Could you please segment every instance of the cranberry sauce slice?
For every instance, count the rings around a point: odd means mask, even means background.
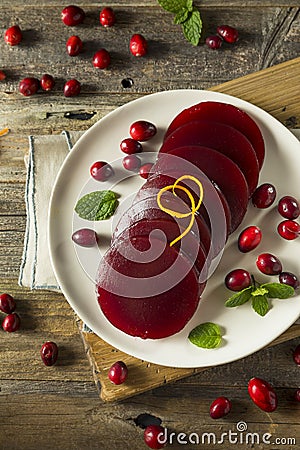
[[[153,169],[154,173],[163,173],[168,169],[170,172],[172,166],[180,164],[173,157],[180,157],[183,161],[183,166],[185,161],[190,161],[199,171],[199,169],[214,183],[218,186],[223,193],[229,205],[231,213],[231,233],[238,227],[245,215],[247,207],[249,195],[248,187],[244,175],[235,163],[226,156],[219,152],[210,148],[196,146],[187,146],[174,149],[166,154],[160,154],[158,160]]]
[[[175,148],[190,145],[197,145],[212,148],[222,153],[236,163],[243,173],[247,181],[250,197],[258,185],[259,171],[259,166],[256,154],[249,140],[240,132],[231,126],[215,122],[203,120],[198,120],[187,123],[176,129],[164,142],[160,150],[161,153],[166,153]]]
[[[261,168],[263,164],[265,153],[265,147],[263,137],[259,127],[249,114],[233,105],[220,102],[209,101],[205,102],[201,102],[184,110],[176,116],[169,126],[165,135],[165,139],[177,128],[191,121],[200,120],[206,120],[223,123],[231,126],[245,135],[251,143],[258,159],[259,168]]]
[[[199,302],[199,288],[197,276],[189,260],[179,253],[177,249],[166,245],[158,257],[149,258],[149,239],[144,236],[137,236],[131,239],[117,239],[102,259],[98,270],[97,291],[97,297],[99,305],[103,313],[110,323],[118,329],[129,335],[144,338],[158,339],[170,336],[178,332],[185,326],[195,313]],[[157,239],[152,238],[150,251],[154,254],[161,251],[162,242]],[[135,252],[142,257],[139,263],[136,257]]]

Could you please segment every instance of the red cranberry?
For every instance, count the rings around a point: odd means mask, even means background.
[[[219,49],[222,45],[222,40],[219,36],[215,35],[212,35],[207,37],[205,42],[207,46],[211,49],[216,50],[214,49]]]
[[[140,34],[135,34],[131,37],[129,46],[131,54],[137,57],[141,57],[146,55],[147,53],[147,47],[148,47],[146,39]]]
[[[111,58],[109,53],[106,49],[102,48],[95,53],[93,57],[93,66],[100,69],[104,69],[108,67],[111,61]]]
[[[140,167],[139,173],[142,178],[146,179],[148,178],[150,173],[153,166],[153,164],[151,163],[146,163]]]
[[[21,42],[22,38],[22,33],[20,28],[18,25],[14,25],[6,30],[5,32],[4,39],[6,43],[12,46],[18,45]]]
[[[114,25],[115,23],[115,14],[112,8],[108,7],[104,7],[100,13],[100,24],[105,27],[110,27]]]
[[[217,32],[225,41],[229,43],[233,43],[237,42],[239,37],[238,32],[236,29],[230,26],[226,25],[222,25],[218,27],[217,28]]]
[[[6,293],[2,293],[4,294],[0,294],[0,310],[5,313],[8,314],[12,313],[15,309],[16,308],[16,304],[13,297],[10,295]]]
[[[82,51],[83,45],[82,41],[78,36],[74,35],[69,37],[66,43],[66,49],[69,56],[76,56]]]
[[[263,273],[267,275],[277,275],[281,273],[282,271],[282,265],[279,259],[275,256],[269,253],[262,253],[257,257],[256,264],[258,269]]]
[[[46,341],[41,347],[40,353],[42,360],[46,366],[51,366],[55,364],[57,360],[58,356],[58,348],[56,343],[50,341]]]
[[[97,242],[97,235],[95,231],[91,229],[85,228],[73,232],[72,236],[72,240],[78,245],[85,247],[90,247],[94,246]]]
[[[284,196],[279,200],[278,207],[278,211],[284,218],[289,219],[297,219],[300,214],[300,207],[298,202],[294,197],[290,196]]]
[[[53,76],[52,76],[48,74],[44,74],[41,78],[40,83],[41,88],[45,91],[48,91],[52,90],[55,84],[55,80],[54,80]]]
[[[223,417],[228,414],[231,410],[232,405],[229,399],[223,396],[221,396],[214,400],[210,406],[210,414],[211,418],[216,419],[222,418]]]
[[[293,240],[299,237],[300,233],[300,225],[296,222],[292,220],[285,220],[281,222],[280,222],[277,228],[277,230],[280,236],[287,240]]]
[[[241,252],[246,253],[254,249],[258,246],[261,241],[262,237],[262,233],[259,227],[255,226],[249,226],[240,233],[238,240],[238,247]]]
[[[79,95],[81,90],[81,86],[80,82],[75,79],[71,79],[66,82],[64,86],[64,93],[65,97],[70,97]]]
[[[300,402],[300,389],[297,389],[295,392],[294,397],[297,402]]]
[[[263,183],[265,184],[260,185],[255,191],[252,196],[252,202],[255,207],[262,209],[267,208],[273,204],[275,200],[276,196],[276,190],[274,186],[272,184],[268,183]]]
[[[101,161],[96,161],[90,168],[90,173],[91,175],[95,180],[103,182],[110,178],[114,173],[113,169],[112,168],[107,162]]]
[[[84,21],[85,17],[85,13],[80,7],[72,5],[69,5],[62,10],[61,17],[64,24],[68,26],[75,26],[80,24]]]
[[[249,380],[248,387],[248,391],[251,398],[256,405],[261,409],[266,412],[270,412],[274,411],[277,407],[277,396],[273,388],[269,383],[262,379],[255,377]]]
[[[144,120],[140,120],[131,124],[129,132],[132,138],[138,141],[147,141],[153,137],[157,132],[156,126],[152,123]]]
[[[295,349],[293,353],[293,359],[296,364],[300,366],[300,343]]]
[[[117,362],[113,364],[110,368],[108,372],[108,377],[111,382],[117,385],[124,383],[127,378],[128,374],[128,369],[126,365],[123,361],[117,361]]]
[[[240,291],[250,286],[251,284],[251,276],[249,272],[243,269],[234,269],[226,275],[225,280],[225,284],[227,288],[233,291]]]
[[[131,154],[138,153],[142,152],[143,150],[142,144],[136,140],[131,138],[126,138],[121,141],[120,146],[121,151],[122,151],[127,154]]]
[[[279,275],[279,281],[280,283],[288,285],[294,288],[295,290],[299,288],[300,284],[299,280],[297,277],[297,276],[290,272],[281,272]]]
[[[37,78],[31,77],[27,77],[23,79],[22,79],[19,84],[19,92],[25,96],[29,96],[33,95],[38,91],[39,87],[39,81]]]
[[[2,81],[6,78],[6,74],[1,70],[0,71],[0,81]]]
[[[159,425],[150,425],[145,428],[144,433],[144,441],[149,448],[154,449],[160,449],[164,447],[166,443],[167,438],[166,433],[166,429],[163,427]]]
[[[134,154],[130,155],[126,155],[128,156],[124,157],[122,162],[125,169],[131,171],[136,171],[140,169],[141,165],[141,160]]]
[[[11,313],[7,315],[2,322],[2,327],[4,331],[9,332],[13,332],[17,331],[20,327],[20,318],[18,314],[16,313]]]

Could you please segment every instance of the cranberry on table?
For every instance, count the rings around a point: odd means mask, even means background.
[[[228,25],[222,25],[217,27],[217,33],[228,43],[233,43],[237,42],[239,37],[238,30]]]
[[[129,132],[132,138],[138,141],[147,141],[153,137],[157,132],[157,130],[156,126],[152,123],[148,121],[143,120],[139,120],[133,123],[132,123],[130,127]]]
[[[278,205],[278,211],[284,218],[289,219],[297,219],[300,214],[300,207],[298,202],[294,197],[290,196],[284,196],[279,200]]]
[[[75,35],[69,37],[66,43],[66,49],[69,56],[76,56],[82,51],[83,45],[82,41],[79,36]]]
[[[4,39],[6,43],[12,46],[18,45],[21,42],[22,38],[22,33],[20,28],[18,25],[14,25],[6,30],[4,35]]]
[[[52,75],[48,74],[44,74],[41,78],[40,80],[40,84],[41,88],[45,91],[49,91],[52,90],[55,84],[55,81]]]
[[[23,79],[22,79],[19,84],[19,91],[22,95],[26,96],[30,96],[35,94],[38,91],[40,84],[38,79],[33,77],[27,77]]]
[[[0,81],[2,81],[6,78],[6,74],[1,70],[0,71]]]
[[[300,225],[296,222],[292,220],[285,220],[281,222],[280,222],[277,228],[279,235],[283,238],[287,240],[293,240],[299,237],[300,233]]]
[[[75,79],[71,79],[66,82],[64,86],[64,93],[65,97],[70,97],[79,95],[81,90],[81,85],[79,81]]]
[[[249,226],[241,232],[238,238],[238,247],[241,252],[246,253],[253,250],[254,249],[260,244],[262,237],[262,233],[259,227],[255,226]]]
[[[47,341],[41,346],[40,353],[42,360],[46,366],[51,366],[55,364],[57,360],[58,356],[58,347],[56,343],[49,341]]]
[[[84,21],[85,17],[85,13],[82,8],[79,7],[74,5],[69,5],[62,10],[61,15],[62,20],[65,25],[70,26],[75,26],[80,24]]]
[[[296,364],[300,366],[300,343],[295,349],[293,353],[293,359]]]
[[[132,55],[137,57],[141,57],[146,55],[148,50],[148,45],[146,39],[140,34],[135,34],[130,38],[129,48]]]
[[[277,275],[281,273],[282,271],[282,265],[280,261],[275,255],[268,253],[262,253],[257,257],[256,264],[257,268],[263,273],[267,275]]]
[[[93,65],[95,68],[104,69],[108,67],[110,65],[111,59],[109,52],[106,49],[102,48],[95,53],[93,57]]]
[[[300,402],[300,389],[297,389],[295,392],[294,397],[297,402]]]
[[[99,20],[100,20],[100,24],[105,27],[110,27],[114,25],[116,20],[115,15],[115,14],[112,8],[108,7],[106,7],[101,10]]]
[[[219,36],[215,35],[210,35],[212,36],[208,36],[205,41],[206,45],[211,49],[216,50],[214,49],[219,49],[222,45],[222,40]]]
[[[252,202],[254,206],[260,209],[264,209],[269,207],[274,203],[276,196],[276,189],[273,184],[267,183],[265,183],[256,188],[256,189],[252,196]]]
[[[269,412],[273,412],[277,407],[278,402],[276,393],[273,388],[269,383],[264,380],[260,378],[255,377],[249,380],[248,387],[248,391],[250,396],[252,400],[258,407],[264,411]]]
[[[145,163],[140,167],[139,174],[142,178],[147,179],[149,179],[148,178],[153,166],[153,163]]]
[[[108,377],[111,382],[116,385],[119,385],[125,382],[127,378],[128,374],[128,369],[126,365],[123,361],[116,361],[110,368],[108,372]]]
[[[166,429],[163,427],[159,425],[150,425],[145,428],[144,433],[144,441],[149,448],[154,449],[160,449],[164,447],[166,443]]]
[[[132,171],[136,171],[140,169],[141,165],[141,160],[134,154],[130,155],[126,155],[128,156],[124,157],[122,162],[123,166],[126,170]]]
[[[4,331],[9,332],[13,332],[17,331],[20,327],[20,323],[21,323],[19,315],[16,313],[10,313],[3,319],[2,323],[2,327]]]
[[[227,288],[233,291],[240,291],[250,286],[251,284],[251,276],[249,272],[244,269],[234,269],[226,275],[225,280],[225,284]]]
[[[290,272],[281,272],[279,275],[279,281],[280,283],[288,285],[294,288],[295,290],[299,288],[300,284],[299,280],[296,275]]]
[[[94,230],[86,228],[85,228],[75,231],[72,235],[72,240],[78,245],[85,247],[90,247],[94,246],[97,242],[98,240],[96,232]]]
[[[103,161],[95,161],[90,168],[90,173],[91,175],[95,180],[103,182],[108,180],[110,177],[114,175],[114,173],[113,169],[107,162]]]
[[[121,141],[120,146],[121,151],[122,151],[127,154],[131,154],[138,153],[142,152],[143,150],[142,144],[136,140],[131,138],[126,138]]]
[[[8,314],[12,313],[15,309],[16,308],[16,304],[14,298],[10,295],[6,293],[2,293],[1,295],[0,293],[0,310],[5,313]]]
[[[210,414],[211,418],[216,419],[217,419],[221,418],[225,416],[231,411],[232,405],[229,399],[223,396],[222,396],[215,399],[210,406]]]

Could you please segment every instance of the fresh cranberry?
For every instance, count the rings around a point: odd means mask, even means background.
[[[126,155],[128,156],[124,157],[122,162],[125,169],[131,171],[136,171],[140,169],[141,165],[141,160],[134,154],[130,155]]]
[[[140,34],[135,34],[131,37],[129,46],[131,54],[137,57],[141,57],[146,55],[147,53],[148,45],[146,39]]]
[[[21,42],[22,38],[22,33],[20,28],[18,25],[14,25],[6,30],[5,32],[4,39],[6,43],[12,46],[18,45]]]
[[[13,332],[17,331],[20,327],[20,323],[21,323],[19,315],[16,313],[10,313],[3,319],[2,323],[2,327],[4,331],[9,332]]]
[[[127,154],[131,154],[138,153],[142,152],[143,150],[142,144],[136,140],[131,138],[126,138],[121,141],[120,146],[121,151],[122,151]]]
[[[116,385],[119,385],[125,382],[127,378],[128,374],[128,369],[126,365],[123,361],[117,361],[117,362],[113,364],[110,368],[108,372],[108,377],[110,381]]]
[[[279,275],[279,281],[280,283],[288,285],[294,288],[295,290],[299,288],[300,284],[299,280],[296,275],[290,272],[281,272]]]
[[[6,74],[1,70],[0,71],[0,81],[2,81],[6,78]]]
[[[4,294],[0,294],[0,310],[5,313],[8,314],[12,313],[15,309],[16,308],[16,304],[14,298],[10,295],[6,293],[2,293]]]
[[[143,120],[139,120],[131,124],[129,132],[132,138],[138,141],[147,141],[153,137],[157,132],[157,128],[156,127],[153,123]]]
[[[80,7],[72,5],[69,5],[62,10],[61,17],[64,24],[68,26],[75,26],[80,24],[84,21],[85,17],[85,13]]]
[[[267,275],[277,275],[281,273],[282,271],[282,265],[279,259],[275,256],[269,253],[262,253],[257,257],[256,264],[257,268],[263,273]]]
[[[113,169],[112,168],[107,162],[101,161],[95,161],[90,168],[90,173],[91,175],[95,180],[103,182],[110,178],[114,173]]]
[[[40,84],[41,88],[45,91],[51,91],[53,88],[55,84],[55,81],[52,75],[46,74],[45,74],[41,77]]]
[[[300,207],[298,202],[294,197],[290,196],[284,196],[279,200],[278,205],[278,211],[284,218],[289,219],[297,219],[300,214]]]
[[[144,433],[144,441],[149,448],[154,449],[160,449],[164,447],[166,443],[166,429],[163,427],[159,425],[150,425],[145,428]]]
[[[253,401],[258,407],[264,411],[269,412],[273,412],[277,407],[277,396],[273,388],[269,383],[262,379],[255,377],[249,380],[248,387],[248,391],[250,396]]]
[[[246,253],[254,249],[258,246],[261,241],[262,237],[262,233],[259,227],[255,226],[249,226],[240,233],[238,240],[238,247],[241,252]]]
[[[222,25],[218,27],[217,28],[217,32],[225,41],[229,43],[233,43],[237,42],[239,37],[238,30],[230,26],[226,25]]]
[[[297,402],[300,402],[300,389],[297,389],[295,392],[294,397]]]
[[[262,209],[268,208],[270,206],[274,203],[276,196],[276,189],[272,184],[268,183],[263,183],[265,184],[260,185],[255,191],[252,196],[252,202],[255,207]]]
[[[82,41],[78,36],[74,35],[69,37],[66,43],[66,49],[69,56],[76,56],[82,51],[83,45]]]
[[[229,399],[223,396],[222,396],[215,399],[210,406],[210,414],[211,418],[216,419],[222,418],[223,417],[228,414],[231,410],[232,405]]]
[[[97,242],[97,235],[95,231],[91,229],[85,228],[75,231],[72,235],[72,240],[78,245],[85,247],[90,247],[94,246]]]
[[[151,163],[145,163],[140,167],[139,174],[142,178],[146,179],[148,178],[150,173],[153,166],[153,164]]]
[[[293,359],[296,364],[300,366],[300,343],[295,349],[293,353]]]
[[[292,220],[285,220],[281,222],[280,222],[277,228],[277,230],[280,236],[287,240],[293,240],[299,237],[300,233],[300,225],[296,222]]]
[[[93,57],[93,66],[100,69],[104,69],[108,67],[111,61],[111,58],[109,53],[106,49],[102,48],[95,53]]]
[[[215,35],[210,35],[212,36],[208,36],[205,41],[206,45],[211,49],[216,50],[214,49],[219,49],[222,45],[222,40],[219,36]]]
[[[243,269],[234,269],[226,275],[225,280],[225,284],[227,288],[233,291],[240,291],[250,286],[251,284],[251,276],[249,272]]]
[[[49,341],[47,341],[41,346],[40,353],[42,360],[46,366],[51,366],[55,364],[57,360],[58,356],[58,347],[56,343]]]
[[[23,79],[22,79],[19,84],[19,92],[25,96],[29,96],[33,95],[38,91],[39,87],[39,81],[37,78],[31,77],[27,77]]]
[[[65,97],[70,97],[79,95],[81,90],[81,86],[80,82],[75,79],[71,79],[66,82],[64,86],[64,93]]]
[[[115,19],[115,14],[112,8],[108,7],[106,7],[102,9],[100,13],[100,24],[105,27],[110,27],[114,25],[115,23],[116,17]]]

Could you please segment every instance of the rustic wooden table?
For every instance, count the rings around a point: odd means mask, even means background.
[[[119,402],[105,403],[99,398],[76,322],[77,318],[62,295],[44,291],[31,291],[19,287],[17,282],[26,220],[24,198],[25,170],[23,158],[28,149],[28,134],[57,134],[64,129],[84,130],[118,106],[148,93],[179,88],[205,89],[298,57],[300,52],[300,0],[194,1],[201,11],[204,27],[203,37],[214,32],[218,24],[229,23],[240,30],[240,40],[235,46],[225,45],[218,51],[212,51],[202,43],[195,48],[185,40],[179,26],[173,24],[171,14],[162,10],[156,1],[109,1],[117,15],[117,24],[111,29],[102,29],[97,21],[101,7],[98,3],[76,1],[88,13],[84,24],[75,29],[64,26],[59,17],[65,3],[53,0],[42,0],[37,4],[29,1],[1,0],[1,32],[17,22],[25,33],[22,44],[13,48],[0,41],[0,67],[8,76],[0,85],[0,127],[8,126],[11,132],[0,140],[0,292],[10,292],[16,299],[22,322],[21,330],[16,333],[1,333],[0,354],[0,448],[4,450],[141,449],[145,448],[141,429],[134,420],[145,412],[161,418],[164,425],[178,433],[215,433],[219,438],[223,432],[234,431],[239,420],[247,423],[249,431],[260,433],[261,443],[219,443],[220,448],[266,448],[261,435],[268,433],[272,434],[270,449],[296,449],[300,442],[299,405],[292,399],[295,389],[299,387],[299,369],[292,361],[292,352],[300,339],[295,339],[261,351],[240,361],[207,370],[184,379]],[[280,408],[272,414],[264,413],[250,402],[247,392],[247,382],[253,376],[263,377],[275,385],[280,399]],[[26,98],[18,93],[18,81],[25,76],[40,76],[44,73],[51,73],[57,81],[54,91]],[[210,402],[219,395],[231,397],[234,407],[232,413],[219,421],[211,420],[208,413]],[[61,349],[58,364],[47,369],[39,358],[40,345],[46,340],[56,341]],[[128,52],[128,39],[135,32],[143,33],[149,42],[149,55],[144,58],[135,58]],[[90,59],[99,46],[107,48],[113,56],[109,70],[99,71],[93,68]],[[72,34],[78,34],[84,40],[85,50],[79,57],[71,58],[65,52],[65,41]],[[79,97],[65,98],[62,94],[63,82],[69,78],[77,78],[82,84],[82,92]],[[287,115],[282,110],[278,116],[288,127],[299,127],[299,114]],[[131,88],[124,88],[120,82],[129,76],[135,82]],[[199,445],[189,444],[185,448],[211,448],[207,442]],[[182,445],[175,442],[171,447],[178,450]]]

